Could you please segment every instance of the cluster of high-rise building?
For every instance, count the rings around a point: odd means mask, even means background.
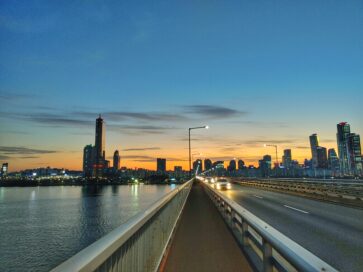
[[[342,122],[337,125],[337,139],[338,155],[334,148],[328,150],[319,144],[319,139],[316,133],[310,136],[310,145],[312,157],[311,165],[313,169],[330,169],[334,175],[345,176],[360,176],[363,174],[362,159],[360,138],[359,134],[351,133],[350,126],[347,122]]]
[[[95,140],[95,146],[89,145],[84,146],[83,161],[83,172],[86,177],[100,177],[104,174],[105,170],[110,168],[110,161],[106,160],[105,143],[106,139],[105,138],[105,123],[100,114],[100,116],[96,119]],[[120,166],[120,159],[119,150],[115,150],[113,158],[113,169],[119,170]]]
[[[306,159],[303,165],[292,159],[292,152],[290,148],[283,151],[282,162],[280,165],[277,156],[274,170],[275,174],[271,172],[272,168],[272,157],[266,154],[259,162],[258,172],[262,176],[269,176],[272,174],[280,176],[322,176],[320,173],[324,175],[339,176],[363,176],[363,172],[360,136],[350,131],[350,126],[347,122],[342,122],[337,125],[337,139],[338,153],[334,148],[328,149],[320,145],[319,136],[315,133],[309,136],[311,155],[311,160]],[[83,164],[83,172],[86,177],[101,177],[105,172],[116,171],[120,169],[120,155],[118,150],[115,151],[113,157],[113,167],[110,167],[110,161],[106,160],[105,147],[105,124],[100,115],[96,120],[95,141],[95,145],[88,145],[84,147]],[[234,173],[241,174],[251,172],[255,173],[257,169],[253,166],[246,166],[243,160],[239,160],[231,159],[226,169],[224,167],[224,161],[219,161],[213,162],[209,159],[204,159],[204,165],[202,159],[198,159],[193,162],[192,171],[197,174],[211,169],[223,171],[226,173]],[[166,158],[156,158],[156,174],[162,175],[167,173]],[[181,166],[175,166],[174,173],[184,173]]]
[[[334,176],[338,177],[353,176],[363,176],[363,162],[361,150],[360,136],[355,133],[351,133],[350,126],[347,122],[342,122],[337,125],[337,140],[338,152],[333,148],[328,149],[320,145],[318,134],[313,134],[309,136],[311,155],[311,160],[307,159],[301,164],[292,158],[292,149],[287,149],[283,150],[282,163],[278,163],[278,158],[276,157],[275,167],[272,169],[272,157],[266,154],[262,159],[258,161],[259,165],[257,170],[252,166],[246,167],[242,160],[231,160],[222,174],[229,175],[245,175],[250,176],[257,175],[265,177],[270,176],[290,176],[301,177],[305,176],[312,177],[321,177]],[[193,172],[200,172],[203,170],[202,161],[199,159],[193,162]],[[214,164],[208,158],[204,162],[204,170],[208,170],[212,168]],[[219,162],[219,165],[224,165],[224,162]]]

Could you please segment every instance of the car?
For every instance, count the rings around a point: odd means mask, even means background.
[[[205,182],[209,184],[214,184],[215,183],[215,179],[212,177],[206,177]]]
[[[219,180],[215,183],[214,188],[216,188],[218,190],[227,190],[231,189],[231,183],[229,182],[225,179],[221,179]]]

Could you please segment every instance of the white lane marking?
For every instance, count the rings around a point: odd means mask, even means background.
[[[253,196],[260,199],[263,199],[263,197],[256,195]]]
[[[299,209],[286,205],[284,205],[284,207],[298,211],[302,213],[309,214],[309,212]]]

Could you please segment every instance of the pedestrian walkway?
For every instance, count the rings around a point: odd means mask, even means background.
[[[204,191],[200,184],[194,183],[184,208],[182,215],[163,268],[163,272],[208,272],[221,271],[225,272],[252,271],[250,266],[244,255],[222,218],[217,209]]]

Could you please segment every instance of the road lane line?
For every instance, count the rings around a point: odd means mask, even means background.
[[[305,214],[309,214],[309,212],[299,209],[286,205],[284,205],[284,207],[298,211]]]
[[[256,195],[253,196],[260,199],[263,199],[263,197]]]

